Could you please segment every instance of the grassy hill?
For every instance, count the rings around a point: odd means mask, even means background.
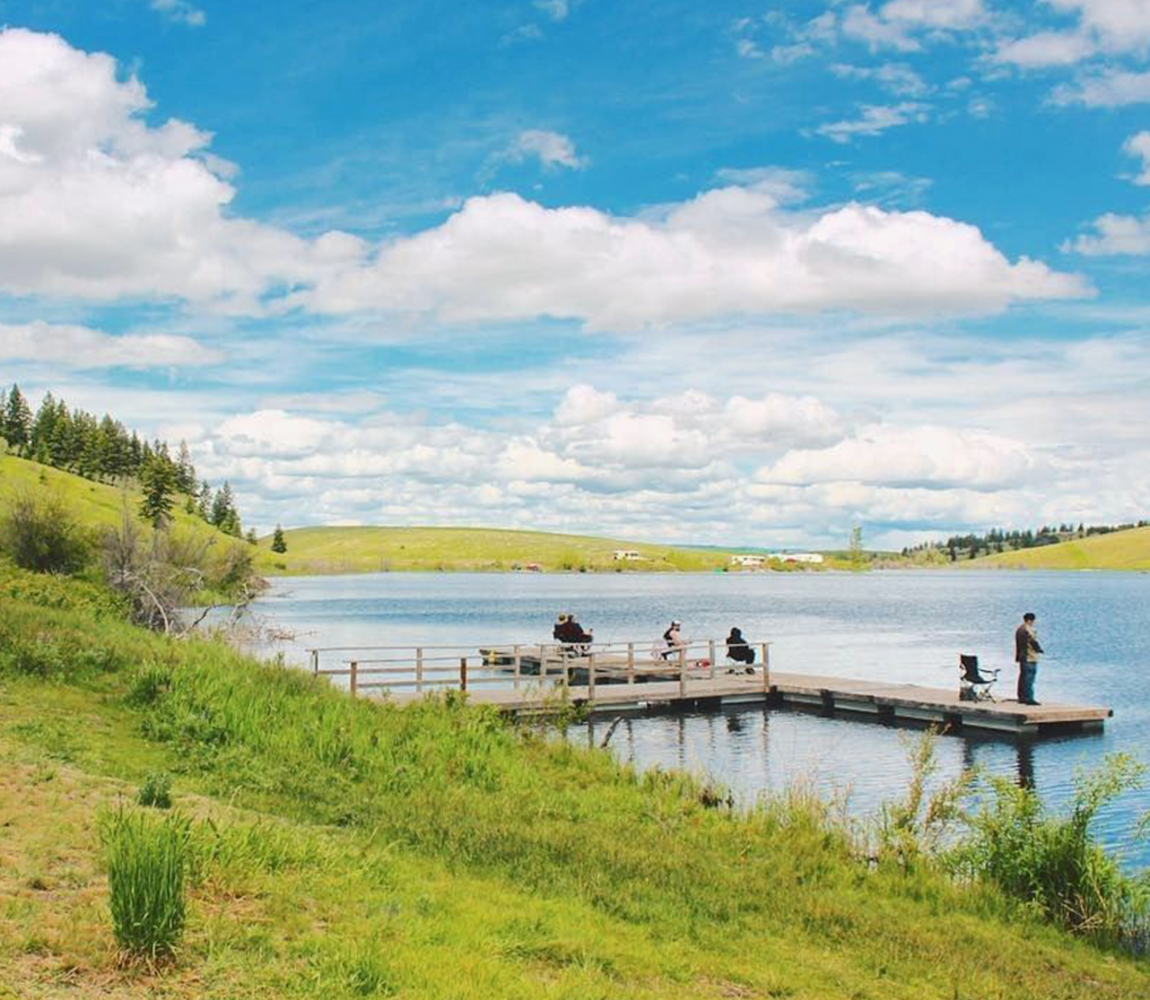
[[[1140,1000],[1150,994],[1150,964],[1057,930],[986,883],[955,881],[927,857],[863,846],[828,808],[800,792],[764,801],[747,812],[726,807],[721,792],[680,774],[638,773],[601,750],[590,750],[462,703],[432,700],[405,709],[346,696],[310,675],[246,659],[216,641],[167,639],[124,624],[94,584],[22,573],[0,563],[0,998],[221,1000],[238,997],[331,1000],[371,997],[525,1000],[787,998],[794,1000],[948,1000],[952,998]],[[156,771],[174,774],[174,809],[188,819],[188,924],[174,962],[157,968],[120,962],[110,927],[108,868],[101,839],[118,809],[142,817],[161,815],[135,803],[140,786]]]
[[[1071,570],[1150,570],[1150,526],[1103,534],[1042,547],[986,556],[963,564],[979,568],[999,567],[1014,568]]]
[[[140,501],[140,493],[133,488],[122,488],[88,480],[68,472],[5,454],[0,454],[0,507],[19,493],[43,494],[50,493],[59,498],[82,525],[92,532],[120,523],[126,505],[130,513],[135,517]],[[189,514],[177,505],[173,515],[173,524],[176,530],[190,532],[198,536],[215,539],[221,544],[230,544],[236,541],[197,517]]]
[[[731,551],[671,547],[585,536],[484,528],[382,527],[316,527],[285,531],[288,552],[280,556],[270,551],[270,537],[261,539],[258,566],[266,573],[314,573],[425,570],[505,570],[536,564],[546,571],[616,571],[710,570],[728,566]],[[619,548],[639,552],[641,560],[615,562],[612,553]]]

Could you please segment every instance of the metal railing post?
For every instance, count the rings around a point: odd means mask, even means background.
[[[416,690],[417,694],[422,693],[423,688],[424,666],[424,651],[422,647],[416,648]]]

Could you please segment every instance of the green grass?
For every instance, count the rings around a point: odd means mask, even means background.
[[[975,568],[990,568],[995,567],[1037,569],[1074,570],[1150,570],[1150,526],[1093,536],[1042,547],[992,555],[960,563]]]
[[[251,661],[212,641],[173,641],[134,629],[99,609],[86,592],[48,608],[27,599],[37,588],[22,583],[1,585],[0,619],[0,893],[0,997],[166,997],[657,998],[776,997],[811,998],[1142,998],[1150,994],[1150,967],[1051,927],[985,884],[958,885],[932,864],[871,863],[818,802],[796,792],[743,814],[715,804],[717,797],[686,776],[656,771],[640,775],[602,751],[584,750],[457,700],[402,708],[349,698],[306,674]],[[168,772],[188,827],[187,922],[175,963],[159,971],[118,965],[98,816],[136,798],[140,785],[158,770]],[[0,568],[0,580],[27,575]]]
[[[284,531],[288,549],[283,555],[270,552],[271,535],[260,540],[257,565],[265,575],[395,571],[504,571],[537,563],[546,572],[567,571],[608,572],[717,571],[729,568],[731,555],[741,550],[666,546],[586,536],[485,528],[383,527],[317,527]],[[639,551],[641,560],[614,561],[613,550]]]
[[[121,809],[105,817],[103,834],[108,872],[109,906],[114,936],[124,959],[153,962],[174,956],[182,936],[186,917],[185,881],[187,862],[188,823],[176,814],[170,814],[161,819],[144,813]]]
[[[470,528],[373,527],[317,527],[285,531],[288,553],[278,555],[270,552],[270,538],[261,539],[259,566],[268,573],[277,571],[276,562],[285,566],[277,572],[301,573],[425,570],[508,570],[535,562],[547,571],[700,570],[720,568],[728,564],[730,553],[639,544],[593,537],[539,532]],[[640,552],[643,560],[615,562],[613,550],[630,549]]]
[[[121,523],[125,507],[134,519],[138,514],[140,495],[138,490],[94,482],[68,472],[6,454],[0,454],[0,512],[12,497],[22,494],[56,497],[89,536],[95,536],[103,529],[117,526]],[[212,541],[213,547],[219,549],[240,543],[183,509],[181,497],[172,514],[173,530],[178,534],[187,534]]]

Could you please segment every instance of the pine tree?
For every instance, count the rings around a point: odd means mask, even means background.
[[[203,520],[211,523],[211,518],[213,506],[213,493],[209,483],[206,480],[202,482],[197,499],[197,513]]]
[[[275,528],[271,545],[271,550],[276,553],[281,554],[286,553],[287,549],[286,539],[281,525],[277,524]]]
[[[140,508],[140,515],[157,530],[164,527],[170,520],[173,507],[175,486],[172,466],[158,458],[154,458],[145,467],[141,474],[141,485],[144,493]]]
[[[239,538],[242,533],[242,527],[239,515],[235,507],[232,491],[227,480],[216,494],[212,506],[210,522],[225,533]]]
[[[186,442],[182,439],[179,446],[177,461],[177,489],[182,493],[190,495],[194,494],[196,490],[197,478],[196,471],[192,462],[190,451]]]
[[[5,437],[11,449],[23,454],[29,447],[32,422],[32,412],[30,407],[18,386],[14,384],[9,394],[5,410],[4,423]]]
[[[244,537],[248,544],[254,546],[258,545],[258,540],[256,532],[254,528],[249,528]]]

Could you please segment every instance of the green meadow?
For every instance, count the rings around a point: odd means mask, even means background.
[[[352,572],[461,570],[502,571],[536,566],[545,571],[694,571],[719,570],[729,565],[731,551],[669,547],[586,536],[481,528],[383,527],[318,527],[284,531],[288,551],[280,556],[270,551],[270,538],[260,539],[260,568],[272,574],[315,574]],[[614,550],[638,551],[640,559],[615,561]]]

